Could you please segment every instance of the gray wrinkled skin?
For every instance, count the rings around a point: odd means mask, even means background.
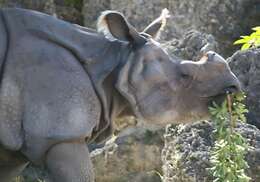
[[[165,124],[175,122],[184,123],[208,118],[208,105],[213,101],[221,101],[226,91],[234,92],[240,89],[239,83],[226,62],[222,57],[213,52],[209,52],[197,62],[179,60],[175,57],[170,57],[155,40],[165,21],[165,17],[161,16],[149,25],[144,32],[139,33],[128,23],[122,14],[112,11],[106,11],[100,16],[98,26],[99,33],[93,30],[68,23],[38,12],[19,9],[2,9],[0,23],[0,60],[2,77],[0,91],[0,142],[4,152],[1,152],[2,158],[8,157],[8,151],[14,151],[16,157],[9,157],[7,163],[12,163],[12,160],[18,160],[17,164],[11,169],[7,169],[7,164],[0,166],[0,176],[6,181],[15,176],[27,165],[27,161],[44,165],[54,182],[89,182],[94,180],[89,154],[85,142],[100,141],[106,138],[111,134],[113,127],[112,123],[113,119],[128,115],[134,115],[143,120],[157,124]]]

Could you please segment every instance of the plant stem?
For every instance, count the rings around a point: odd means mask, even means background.
[[[230,127],[231,133],[232,135],[233,132],[234,127],[235,129],[235,123],[232,117],[232,101],[231,94],[227,94],[227,99],[228,109],[230,122],[231,128]]]

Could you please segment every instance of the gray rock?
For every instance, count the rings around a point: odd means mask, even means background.
[[[172,18],[172,22],[170,25],[171,29],[174,29],[178,36],[182,35],[183,30],[189,29],[191,28],[214,35],[220,44],[221,52],[227,55],[231,55],[234,49],[231,43],[235,40],[241,35],[245,34],[250,30],[252,26],[256,26],[259,22],[260,10],[260,0],[228,0],[224,1],[220,0],[176,0],[174,1],[169,1],[169,8],[173,15]]]
[[[0,7],[15,7],[22,8],[31,9],[47,13],[48,14],[54,15],[56,12],[55,7],[54,0],[1,0],[0,3]]]
[[[165,137],[165,145],[162,154],[164,181],[167,182],[200,182],[202,181],[207,182],[211,182],[212,179],[208,170],[211,166],[209,161],[210,151],[213,146],[214,142],[212,135],[213,131],[213,126],[211,122],[199,122],[192,124],[188,125],[170,126],[167,127]],[[259,181],[260,179],[260,131],[254,126],[247,124],[239,124],[236,130],[244,136],[252,147],[249,151],[247,155],[246,159],[250,167],[247,171],[247,174],[255,181]]]
[[[74,23],[82,25],[83,23],[83,19],[81,11],[81,9],[78,4],[77,6],[76,6],[70,3],[65,3],[68,1],[62,0],[0,0],[0,7],[16,7],[20,8],[31,9],[46,13],[57,17],[64,20]]]
[[[82,12],[83,1],[81,0],[77,0],[72,3],[73,1],[71,0],[52,0],[54,1],[55,11],[56,16],[61,19],[74,23],[81,25],[83,25],[83,16],[81,10]]]
[[[160,157],[161,150],[163,146],[163,137],[162,139],[163,130],[159,130],[151,131],[144,128],[138,128],[132,127],[126,131],[119,135],[114,144],[107,144],[110,145],[105,150],[101,149],[97,149],[92,152],[92,160],[95,167],[96,181],[101,182],[129,182],[127,181],[136,182],[156,182],[160,181],[160,179],[156,172],[160,172],[162,164]]]
[[[83,0],[83,7],[82,12],[84,19],[84,25],[88,27],[96,28],[96,21],[101,12],[106,10],[111,9],[110,6],[110,0]]]
[[[246,93],[247,97],[246,102],[247,108],[249,109],[249,113],[247,114],[248,122],[255,125],[259,128],[260,128],[260,95],[260,49],[248,49],[250,50],[242,51],[238,51],[231,57],[227,60],[230,62],[230,66],[235,74],[237,75],[242,84],[243,88]]]
[[[195,61],[199,60],[202,56],[204,54],[208,51],[212,51],[219,52],[219,46],[213,35],[200,32],[196,30],[191,30],[187,32],[186,32],[182,38],[180,39],[174,39],[165,43],[164,44],[169,53],[178,57],[189,60],[193,60]]]
[[[123,12],[132,24],[140,31],[159,15],[163,8],[168,8],[172,16],[169,18],[165,31],[161,36],[162,40],[170,40],[174,38],[179,39],[184,36],[184,32],[193,29],[210,34],[216,37],[217,42],[221,45],[220,52],[226,56],[230,56],[236,48],[232,46],[232,42],[240,36],[248,33],[252,27],[259,24],[260,12],[260,0],[228,0],[224,1],[220,0],[155,0],[133,0],[129,1],[121,0],[83,0],[75,6],[71,4],[66,3],[65,0],[0,0],[0,5],[4,6],[21,7],[42,11],[51,14],[56,14],[58,17],[74,23],[83,24],[89,27],[95,28],[96,22],[95,24],[96,19],[101,12],[108,9],[117,10]],[[142,13],[145,12],[146,16]]]
[[[96,1],[92,0],[84,0],[84,9],[83,14],[85,18],[85,25],[90,25],[94,26],[93,22],[100,12],[106,9],[111,9],[123,12],[130,21],[140,31],[154,19],[158,16],[163,8],[168,8],[172,15],[168,21],[167,27],[165,31],[161,36],[163,40],[168,40],[174,38],[178,39],[184,35],[183,33],[191,29],[195,29],[210,34],[214,35],[221,46],[220,49],[222,54],[226,56],[231,55],[235,49],[232,45],[233,41],[237,39],[241,35],[248,33],[252,27],[259,24],[260,12],[260,0],[227,0],[225,1],[219,0],[146,0],[100,0]],[[143,16],[143,12],[145,12],[146,16]]]
[[[260,1],[256,0],[228,0],[224,1],[220,0],[192,0],[194,1],[186,0],[176,0],[174,1],[170,1],[168,7],[172,14],[172,20],[169,24],[172,33],[176,32],[175,36],[178,37],[183,35],[184,30],[195,29],[199,30],[199,31],[214,35],[221,46],[220,49],[222,54],[226,56],[230,55],[234,52],[235,48],[232,44],[240,35],[244,35],[250,31],[251,27],[255,26],[259,24],[260,11]]]

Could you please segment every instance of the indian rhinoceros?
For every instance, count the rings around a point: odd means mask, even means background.
[[[184,123],[204,119],[209,116],[208,105],[215,101],[222,100],[226,92],[236,92],[240,90],[239,81],[231,71],[226,61],[220,56],[213,52],[208,52],[197,62],[182,60],[166,52],[156,40],[156,38],[165,22],[166,15],[162,15],[141,32],[137,31],[126,19],[121,13],[114,11],[104,11],[98,20],[98,31],[86,28],[63,21],[51,16],[34,11],[19,9],[2,9],[0,21],[0,57],[1,73],[0,100],[0,181],[7,181],[18,174],[25,168],[29,161],[37,165],[44,165],[48,171],[52,180],[56,182],[94,182],[92,167],[86,142],[100,141],[109,137],[113,130],[112,120],[121,117],[131,115],[148,122],[162,125],[175,122]]]

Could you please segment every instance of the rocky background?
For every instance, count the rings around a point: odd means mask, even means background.
[[[248,140],[253,147],[247,157],[250,167],[248,173],[255,182],[260,181],[260,161],[259,157],[260,145],[260,98],[260,49],[236,52],[239,48],[231,44],[242,35],[249,34],[252,27],[260,25],[260,0],[254,0],[0,0],[0,7],[21,7],[41,11],[73,23],[95,28],[96,20],[101,11],[109,9],[118,10],[124,13],[131,23],[140,31],[160,14],[162,8],[168,8],[171,14],[164,32],[161,36],[161,41],[171,54],[182,58],[196,61],[203,53],[209,50],[214,50],[227,58],[232,69],[240,79],[247,96],[246,104],[250,111],[247,116],[249,124],[239,125],[238,129]],[[118,136],[114,143],[108,143],[103,149],[99,148],[105,146],[89,146],[92,150],[92,158],[96,168],[97,182],[160,182],[158,173],[163,174],[164,179],[169,182],[179,182],[186,181],[191,182],[212,181],[206,169],[210,165],[208,159],[210,149],[213,143],[210,134],[213,129],[211,124],[207,122],[202,122],[189,125],[168,126],[164,135],[164,129],[159,129],[153,126],[136,127],[136,121],[130,120],[117,122]],[[40,169],[30,166],[17,181],[36,182],[38,178],[48,180],[45,173]],[[125,129],[128,124],[132,126]]]
[[[214,132],[214,128],[211,122],[200,122],[189,125],[168,126],[166,129],[165,140],[165,146],[162,152],[163,169],[164,179],[165,182],[212,182],[213,180],[209,170],[212,167],[209,161],[210,153],[211,149],[214,145],[214,138],[211,134]],[[252,179],[253,182],[257,182],[260,181],[260,131],[255,126],[248,124],[239,124],[236,129],[243,137],[247,139],[248,144],[252,147],[248,152],[246,158],[249,168],[246,172]]]

